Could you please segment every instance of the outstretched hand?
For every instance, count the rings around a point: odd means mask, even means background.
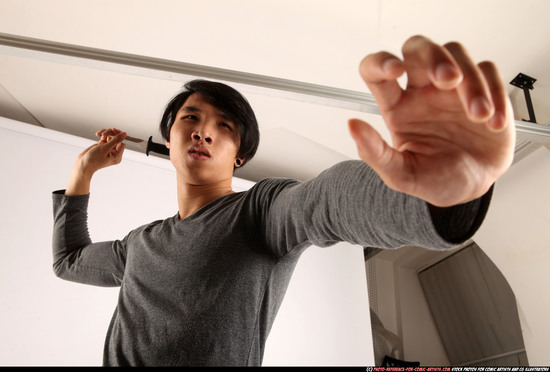
[[[369,55],[361,62],[360,73],[375,98],[391,135],[393,147],[389,146],[369,124],[357,119],[349,120],[350,132],[357,144],[359,156],[374,169],[390,188],[418,197],[436,206],[445,207],[467,202],[482,196],[491,186],[511,165],[514,151],[515,132],[512,108],[504,85],[494,64],[490,62],[474,63],[460,43],[451,43],[441,46],[422,36],[415,36],[406,41],[402,49],[403,61],[385,51]],[[407,73],[407,86],[404,91],[395,80],[403,74]]]

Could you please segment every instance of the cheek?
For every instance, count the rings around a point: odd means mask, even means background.
[[[236,133],[233,138],[233,142],[235,147],[235,154],[238,154],[240,148],[241,142],[241,138],[239,133]]]
[[[228,163],[232,163],[234,160],[236,156],[238,149],[233,145],[229,146],[226,146],[223,150],[224,156],[223,156],[226,162]]]
[[[239,151],[239,148],[240,144],[238,140],[237,141],[233,141],[232,144],[231,149],[231,153],[233,157],[236,157]]]
[[[188,130],[179,125],[175,125],[171,127],[170,136],[170,143],[174,146],[178,143],[185,141],[185,139],[190,138],[191,134],[192,133]]]

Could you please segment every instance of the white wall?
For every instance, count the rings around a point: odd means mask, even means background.
[[[0,239],[0,365],[100,365],[105,334],[116,303],[118,289],[93,287],[64,281],[55,277],[52,270],[51,243],[52,217],[51,192],[65,187],[76,155],[92,143],[91,141],[6,119],[0,117],[0,161],[2,173],[1,192]],[[373,365],[372,345],[366,279],[361,248],[343,244],[327,249],[313,247],[305,252],[297,268],[266,347],[264,365]],[[167,160],[152,157],[126,150],[122,164],[103,170],[94,176],[89,211],[89,228],[93,241],[121,238],[133,228],[156,219],[171,216],[177,212],[175,173]],[[235,189],[246,189],[250,184],[236,178]]]

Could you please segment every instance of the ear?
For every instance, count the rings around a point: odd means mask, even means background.
[[[234,166],[238,168],[239,167],[244,164],[244,159],[242,158],[236,158],[234,164]]]
[[[169,149],[170,148],[170,144],[169,141],[165,141],[165,146]]]

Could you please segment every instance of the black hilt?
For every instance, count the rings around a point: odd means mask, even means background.
[[[168,156],[169,156],[169,150],[165,145],[153,142],[152,140],[152,136],[150,136],[147,143],[146,154],[148,156],[149,156],[149,152],[153,152]]]

